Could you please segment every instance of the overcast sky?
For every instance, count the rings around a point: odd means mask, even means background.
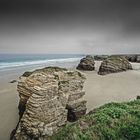
[[[140,53],[140,0],[10,0],[1,0],[0,3],[0,53],[89,53],[96,54],[129,53]]]

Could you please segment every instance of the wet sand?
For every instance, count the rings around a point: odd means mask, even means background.
[[[133,63],[133,67],[135,70],[124,72],[119,73],[111,74],[105,76],[101,76],[97,74],[98,69],[100,64],[100,62],[96,62],[96,70],[94,71],[83,71],[85,74],[87,78],[84,89],[85,89],[86,93],[85,98],[87,102],[88,111],[94,108],[109,102],[118,102],[127,101],[135,99],[137,95],[140,95],[140,85],[139,87],[140,79],[140,64]],[[9,140],[10,133],[15,127],[17,123],[18,119],[18,108],[17,110],[18,102],[18,94],[16,90],[16,87],[17,83],[8,83],[11,81],[18,78],[25,69],[23,69],[19,71],[13,71],[12,74],[9,70],[10,73],[0,73],[0,123],[1,121],[0,128],[0,140]],[[74,62],[76,63],[71,64],[71,68],[74,68],[77,64],[79,62]],[[70,64],[65,64],[68,65]]]

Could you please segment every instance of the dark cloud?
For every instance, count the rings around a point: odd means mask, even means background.
[[[30,12],[34,14],[39,13],[52,14],[56,14],[64,13],[69,14],[78,13],[82,15],[85,13],[85,14],[89,14],[90,16],[94,15],[95,16],[103,16],[108,15],[119,14],[118,16],[125,14],[129,14],[129,13],[139,9],[140,3],[138,0],[1,0],[0,3],[0,10],[4,12],[14,12],[17,14],[21,12],[26,13],[30,13]]]
[[[30,37],[35,39],[40,38],[40,43],[43,40],[41,40],[45,35],[49,38],[54,37],[59,38],[59,36],[63,37],[67,40],[67,38],[73,38],[68,40],[69,45],[72,40],[75,47],[77,41],[80,40],[79,43],[82,47],[85,46],[92,48],[92,46],[99,48],[103,48],[107,49],[107,45],[111,48],[119,48],[113,50],[119,50],[121,44],[126,52],[128,46],[132,49],[130,45],[134,46],[134,45],[138,46],[138,42],[140,35],[140,0],[1,0],[0,3],[0,37],[2,37],[4,46],[7,46],[6,42],[8,39],[10,45],[16,38],[20,38],[20,42],[16,42],[18,47],[18,44],[23,44],[22,41],[25,43],[27,41],[31,45]],[[53,45],[54,40],[49,43]],[[26,41],[23,39],[25,35]],[[123,45],[128,41],[127,45]],[[61,40],[63,43],[63,39],[59,39]],[[138,41],[134,41],[135,38]],[[4,42],[4,37],[6,41]],[[60,43],[61,44],[65,45],[66,44]],[[68,41],[64,41],[66,43]],[[136,44],[133,42],[137,42]],[[57,44],[56,42],[54,46]],[[109,46],[113,45],[113,47]]]
[[[75,19],[77,22],[77,20],[95,25],[97,24],[103,26],[107,25],[111,25],[118,26],[118,25],[123,26],[123,30],[127,32],[131,32],[136,33],[140,32],[140,17],[139,19],[140,13],[140,1],[138,0],[2,0],[0,3],[0,10],[1,16],[4,15],[13,18],[13,14],[16,18],[20,18],[33,17],[39,20],[46,20],[51,18],[58,19],[56,22],[56,25],[58,21],[59,23],[59,19],[64,20],[71,19],[71,22],[75,22]]]

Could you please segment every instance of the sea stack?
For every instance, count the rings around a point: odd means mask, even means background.
[[[132,70],[132,67],[128,60],[124,57],[122,56],[111,56],[109,57],[102,62],[98,72],[99,75],[105,75],[107,74],[120,72],[128,70]]]
[[[61,127],[67,123],[67,121],[75,121],[86,113],[86,102],[83,97],[85,93],[83,90],[83,85],[85,80],[85,76],[81,73],[77,71],[69,71],[69,70],[57,67],[47,67],[42,69],[36,70],[33,72],[27,72],[22,75],[19,80],[17,88],[19,93],[20,100],[19,105],[19,111],[20,119],[12,139],[15,140],[31,140],[35,139],[46,140],[50,136],[51,136],[58,131],[60,127]]]
[[[78,70],[84,70],[91,71],[95,69],[95,65],[94,67],[95,64],[94,59],[91,55],[87,55],[86,57],[81,59],[80,62],[77,67]]]

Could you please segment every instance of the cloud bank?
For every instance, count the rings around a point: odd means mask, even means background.
[[[140,1],[136,0],[70,0],[19,0],[15,0],[11,1],[5,0],[0,1],[0,21],[0,52],[5,53],[92,53],[96,54],[117,53],[140,53],[140,48],[139,46],[140,42],[139,37],[140,39]]]

